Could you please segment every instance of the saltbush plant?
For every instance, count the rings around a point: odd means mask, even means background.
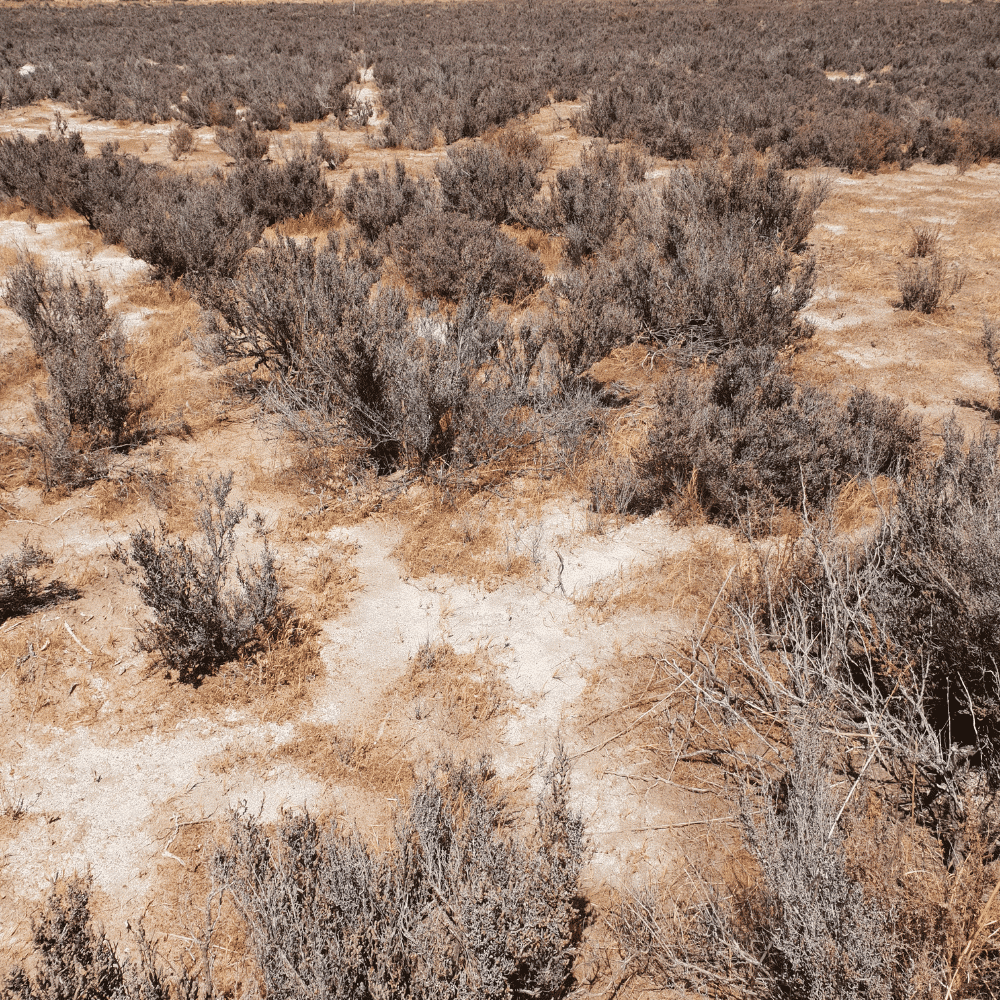
[[[76,877],[55,884],[49,894],[42,914],[32,922],[31,941],[33,960],[27,968],[23,965],[16,966],[0,987],[1,1000],[106,1000],[113,997],[123,1000],[194,1000],[200,995],[199,984],[185,972],[175,975],[166,971],[158,962],[155,949],[139,924],[135,932],[136,957],[121,957],[104,931],[94,920],[90,911],[91,887],[89,881]]]
[[[247,811],[232,817],[230,842],[215,855],[216,874],[234,896],[269,997],[299,1000],[310,995],[368,1000],[389,995],[407,1000],[475,997],[504,1000],[517,996],[561,997],[570,983],[571,966],[582,923],[579,882],[584,851],[581,819],[570,809],[568,762],[560,753],[546,778],[532,830],[516,834],[513,811],[488,760],[473,764],[445,759],[434,765],[396,814],[393,840],[376,850],[357,833],[310,817],[286,815],[271,834]]]
[[[152,654],[158,664],[177,671],[181,682],[197,682],[223,664],[238,657],[250,655],[283,634],[294,614],[278,580],[275,558],[265,539],[259,559],[241,565],[235,558],[237,528],[247,517],[246,505],[229,501],[233,477],[232,473],[200,484],[199,493],[202,504],[195,519],[201,535],[199,542],[169,538],[162,522],[158,531],[144,526],[131,533],[128,545],[118,543],[111,554],[135,577],[141,598],[152,611],[152,619],[138,629],[138,648]]]
[[[221,125],[215,129],[215,142],[233,161],[259,160],[267,156],[270,145],[270,137],[267,132],[258,130],[255,122],[242,118],[231,129]]]
[[[933,251],[923,260],[914,260],[911,264],[900,268],[897,277],[898,299],[892,304],[897,308],[929,314],[944,306],[951,297],[959,292],[964,284],[966,276],[964,271],[946,263],[938,251]]]
[[[1000,542],[1000,520],[996,517],[1000,495],[1000,435],[986,431],[969,440],[954,421],[945,425],[942,452],[909,476],[876,532],[856,545],[846,544],[801,576],[796,592],[810,609],[817,633],[834,649],[860,691],[894,693],[887,701],[886,712],[907,720],[911,731],[922,727],[939,743],[938,774],[927,804],[940,828],[955,824],[954,802],[941,793],[972,765],[995,793],[1000,787],[1000,570],[992,553]],[[821,614],[822,605],[835,597],[843,612],[833,617]]]
[[[582,151],[579,165],[559,171],[550,187],[548,228],[566,237],[566,252],[572,263],[579,264],[582,259],[602,250],[631,219],[640,196],[640,186],[651,163],[643,151],[629,146],[613,148],[602,142],[595,142]]]
[[[370,241],[378,240],[380,236],[410,213],[433,208],[436,198],[427,179],[410,175],[403,164],[397,160],[393,168],[366,169],[362,175],[353,172],[342,194],[341,205],[348,218],[356,224],[361,234]]]
[[[671,372],[657,391],[658,410],[649,436],[646,476],[654,493],[670,499],[693,489],[701,506],[712,518],[733,524],[745,518],[752,525],[764,524],[778,508],[807,509],[821,506],[852,476],[905,475],[916,456],[919,443],[919,423],[905,414],[905,405],[856,389],[843,405],[828,392],[810,387],[796,387],[769,347],[735,349],[723,355],[706,379],[680,367]]]
[[[346,444],[365,453],[379,470],[388,472],[409,461],[424,467],[436,461],[460,465],[515,448],[534,438],[520,412],[524,406],[549,406],[527,379],[542,344],[527,334],[522,340],[503,322],[491,317],[487,302],[477,295],[467,295],[451,317],[429,303],[429,315],[411,317],[407,299],[399,289],[376,284],[377,276],[349,246],[332,239],[320,247],[311,242],[280,239],[250,253],[233,281],[215,283],[203,300],[211,309],[204,341],[214,359],[231,364],[232,382],[262,395],[265,404],[299,437],[321,447]]]
[[[803,247],[814,215],[826,192],[823,182],[802,184],[786,176],[774,160],[747,156],[675,168],[658,197],[640,197],[627,186],[628,178],[638,176],[642,160],[598,150],[587,174],[574,174],[562,188],[567,207],[557,210],[578,220],[580,253],[601,246],[602,250],[559,279],[554,288],[556,299],[549,335],[558,346],[562,363],[572,374],[584,371],[616,347],[641,337],[697,354],[708,355],[739,345],[782,347],[811,333],[797,315],[813,292],[815,260]],[[603,176],[608,179],[605,199],[578,208],[574,193]]]
[[[530,221],[534,215],[533,201],[541,186],[539,175],[547,164],[548,156],[541,139],[529,128],[512,126],[497,132],[486,141],[449,148],[446,159],[440,160],[435,167],[446,207],[474,218],[499,224]]]
[[[38,569],[52,563],[52,557],[41,549],[31,544],[25,538],[18,550],[0,557],[0,625],[10,618],[20,616],[35,609],[44,598],[44,592],[35,574]]]
[[[493,222],[476,220],[456,212],[425,212],[410,215],[388,232],[388,244],[395,262],[421,298],[442,298],[455,301],[468,296],[499,299],[507,303],[514,303],[526,298],[543,285],[542,266],[537,256],[505,234]]]
[[[0,193],[20,197],[43,213],[54,214],[66,207],[78,212],[110,242],[122,244],[132,256],[148,262],[160,276],[176,279],[186,277],[192,285],[234,274],[247,250],[258,242],[265,227],[324,207],[331,199],[322,177],[320,160],[305,150],[294,151],[279,163],[264,163],[258,157],[238,156],[229,173],[186,176],[146,164],[112,144],[105,144],[97,157],[88,157],[78,134],[59,131],[30,142],[21,136],[0,140]]]
[[[138,378],[129,359],[126,342],[118,317],[108,311],[106,293],[93,280],[82,286],[74,276],[68,278],[57,271],[43,271],[33,260],[25,258],[9,274],[3,295],[8,305],[27,325],[33,348],[44,363],[49,379],[47,400],[36,404],[43,422],[66,420],[73,432],[84,438],[86,449],[120,446],[136,434]]]
[[[5,302],[27,325],[33,348],[42,361],[48,377],[46,397],[35,399],[34,409],[42,432],[36,441],[42,453],[46,483],[74,485],[102,476],[112,451],[125,449],[139,442],[144,436],[145,397],[118,317],[109,311],[104,290],[92,280],[85,285],[55,270],[44,271],[32,260],[24,257],[10,272],[4,291]]]

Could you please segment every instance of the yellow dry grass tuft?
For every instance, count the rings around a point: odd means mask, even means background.
[[[323,550],[311,559],[312,574],[308,584],[312,599],[312,612],[317,618],[328,619],[345,612],[356,589],[358,574],[353,559],[358,550],[358,545],[346,543],[332,543],[325,541]]]
[[[430,718],[443,731],[454,737],[468,737],[476,730],[500,716],[511,704],[512,692],[495,663],[480,649],[468,654],[458,654],[450,644],[440,641],[432,643],[428,641],[422,645],[412,660],[400,694],[411,698],[417,718]]]
[[[892,480],[883,476],[871,482],[852,480],[843,487],[837,497],[833,510],[834,526],[838,533],[847,533],[876,525],[882,515],[891,508],[895,500],[898,488]]]
[[[577,606],[590,612],[602,622],[624,612],[652,613],[670,609],[685,617],[706,613],[733,576],[740,559],[740,553],[734,542],[722,531],[706,529],[699,532],[688,547],[680,552],[663,553],[652,562],[642,563],[621,569],[617,575],[601,579],[574,600]]]
[[[357,787],[371,793],[401,796],[411,787],[414,773],[408,750],[410,740],[402,736],[396,727],[388,726],[383,718],[380,724],[359,726],[353,732],[345,733],[336,728],[312,723],[301,723],[293,740],[275,749],[271,760],[293,763],[298,769],[331,783]]]
[[[456,499],[440,493],[435,494],[415,511],[394,554],[410,577],[420,578],[435,574],[447,575],[457,580],[478,582],[491,592],[510,580],[523,580],[536,571],[542,560],[542,533],[531,511],[533,498],[520,498],[521,503],[502,499],[492,492],[486,491],[475,495]]]

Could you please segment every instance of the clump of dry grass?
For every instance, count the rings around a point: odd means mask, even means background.
[[[923,263],[916,260],[910,265],[900,268],[897,277],[898,298],[892,304],[895,308],[929,314],[944,306],[952,296],[958,293],[964,285],[967,275],[961,268],[947,263],[936,250]]]
[[[586,591],[573,599],[578,607],[589,611],[603,621],[625,612],[654,613],[669,609],[684,617],[706,613],[732,575],[733,568],[740,558],[740,548],[718,532],[709,530],[698,534],[681,552],[663,552],[652,562],[634,564],[614,575],[597,581]]]
[[[353,544],[333,544],[326,541],[325,548],[310,560],[312,572],[309,582],[309,589],[312,594],[312,613],[321,618],[332,618],[346,610],[357,581],[357,570],[351,558],[358,552],[358,546]]]
[[[296,736],[273,751],[272,760],[291,762],[295,767],[329,782],[362,788],[366,791],[399,796],[411,787],[413,776],[413,766],[408,750],[410,741],[402,736],[396,727],[383,725],[384,720],[372,721],[347,732],[314,723],[305,723],[296,727]]]
[[[29,384],[38,386],[45,371],[41,358],[32,350],[26,346],[17,346],[0,357],[0,394],[8,398],[18,389]]]
[[[926,224],[913,227],[911,240],[906,252],[909,258],[923,258],[934,255],[940,243],[941,231],[940,225],[932,226]]]
[[[499,669],[484,651],[478,650],[468,654],[458,654],[447,642],[426,640],[411,661],[405,684],[417,718],[430,718],[452,736],[468,736],[503,713],[511,702],[512,691],[503,678]]]
[[[888,477],[880,476],[873,480],[853,479],[843,486],[833,505],[833,529],[839,534],[877,526],[881,517],[892,507],[898,493],[898,484]]]
[[[96,719],[106,697],[92,679],[111,669],[113,659],[88,631],[85,620],[67,611],[57,617],[50,614],[36,614],[8,627],[0,637],[0,681],[11,709],[7,722],[19,725],[26,719],[29,726],[64,724],[71,718],[74,724],[85,725]]]
[[[419,578],[433,574],[445,574],[459,581],[475,580],[491,591],[511,580],[527,578],[539,566],[543,558],[544,532],[529,512],[512,503],[501,500],[489,491],[458,500],[443,494],[433,494],[427,508],[411,521],[394,553],[410,576]]]

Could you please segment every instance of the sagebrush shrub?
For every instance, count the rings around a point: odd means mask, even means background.
[[[358,312],[364,310],[377,276],[334,237],[320,248],[311,240],[297,240],[280,236],[248,253],[233,278],[217,280],[199,290],[199,299],[211,312],[207,320],[207,333],[212,352],[219,361],[253,361],[253,372],[263,370],[281,378],[288,378],[294,369],[306,370],[317,346]]]
[[[904,405],[856,389],[842,407],[833,396],[817,388],[796,387],[767,347],[737,349],[724,354],[708,378],[698,378],[681,369],[671,372],[657,392],[658,411],[649,438],[646,472],[652,488],[677,497],[694,484],[700,504],[711,516],[731,523],[746,517],[753,524],[778,507],[822,506],[843,482],[854,475],[904,475],[915,457],[919,439],[919,423],[905,415]]]
[[[897,277],[898,299],[892,304],[898,308],[930,314],[943,305],[963,287],[966,276],[965,272],[946,263],[938,252],[934,252],[923,262],[916,260],[911,264],[900,268]]]
[[[592,89],[580,119],[580,130],[585,134],[598,136],[613,142],[627,141],[646,148],[653,154],[675,160],[691,158],[700,129],[694,116],[679,119],[672,113],[668,86],[664,81],[637,74],[627,81],[602,82]]]
[[[374,241],[410,213],[433,207],[435,198],[428,180],[408,174],[405,167],[398,159],[392,170],[383,165],[380,170],[366,169],[363,175],[353,173],[341,196],[343,211],[356,225],[366,239]]]
[[[230,173],[182,176],[162,168],[148,165],[109,142],[96,157],[87,157],[78,134],[43,136],[32,142],[20,136],[0,141],[0,191],[21,198],[49,215],[67,207],[82,214],[92,228],[99,229],[107,242],[123,244],[132,256],[150,263],[159,275],[176,279],[187,276],[193,285],[217,275],[231,276],[248,248],[256,244],[266,226],[322,207],[330,200],[317,159],[306,152],[294,153],[281,163],[267,164],[251,157],[238,157]]]
[[[541,287],[545,278],[538,257],[505,234],[493,223],[474,219],[456,212],[425,212],[409,215],[388,232],[388,243],[394,260],[402,273],[422,298],[438,297],[455,301],[470,296],[489,298],[494,296],[509,304],[523,299]]]
[[[0,194],[4,197],[18,197],[37,212],[47,216],[56,215],[65,205],[81,212],[86,195],[88,162],[81,134],[58,130],[53,134],[42,134],[35,140],[27,140],[20,132],[10,137],[0,138]]]
[[[217,176],[206,179],[177,176],[164,171],[140,170],[131,185],[116,185],[115,195],[105,201],[95,215],[95,223],[109,241],[123,244],[132,256],[147,261],[159,275],[177,279],[184,277],[192,284],[217,276],[225,277],[234,273],[247,250],[259,241],[267,220],[247,210],[239,183]],[[106,173],[117,173],[122,158],[107,163]]]
[[[326,165],[328,169],[335,170],[349,158],[350,152],[344,145],[331,142],[322,130],[318,130],[310,146],[310,155]]]
[[[215,130],[215,143],[236,162],[247,160],[259,160],[267,156],[270,145],[270,135],[266,132],[258,131],[256,123],[245,118],[238,120],[235,127],[218,126]]]
[[[566,253],[577,264],[585,257],[600,251],[631,219],[640,195],[640,187],[651,164],[648,157],[638,149],[628,146],[612,149],[605,143],[594,143],[582,151],[579,165],[558,172],[554,181],[549,185],[550,197],[548,227],[566,237]]]
[[[52,558],[49,554],[34,546],[24,539],[19,549],[0,557],[0,623],[34,609],[43,597],[43,590],[35,575],[35,571],[43,566],[51,564]]]
[[[138,648],[153,655],[159,663],[177,671],[180,681],[195,682],[230,660],[252,653],[282,634],[294,614],[278,580],[274,555],[265,540],[259,559],[242,565],[235,560],[236,528],[248,517],[244,503],[229,503],[233,474],[199,484],[202,504],[195,518],[202,538],[197,542],[169,538],[162,522],[158,531],[144,526],[131,533],[129,545],[117,544],[112,554],[136,579],[140,595],[152,612],[152,620],[138,628]]]
[[[580,253],[605,241],[600,252],[558,282],[551,335],[559,347],[561,361],[571,371],[579,374],[614,348],[642,336],[704,355],[738,345],[780,347],[809,334],[810,328],[796,317],[813,290],[815,261],[802,245],[826,189],[821,181],[803,186],[786,176],[773,158],[762,161],[746,156],[725,162],[702,162],[696,168],[677,167],[658,197],[640,196],[625,184],[632,161],[636,177],[642,164],[616,153],[594,177],[610,176],[604,200],[583,201],[580,211]],[[567,184],[563,196],[574,207],[576,184],[585,184],[581,174]]]
[[[283,220],[296,218],[324,207],[330,200],[330,195],[322,176],[321,161],[310,153],[298,149],[280,163],[269,163],[250,158],[239,161],[226,179],[227,185],[236,191],[246,216],[259,219],[268,227]]]
[[[311,242],[280,239],[249,254],[237,276],[230,282],[214,282],[201,299],[212,310],[205,337],[216,360],[236,363],[233,381],[263,395],[264,401],[297,436],[316,445],[349,444],[367,454],[383,472],[405,461],[463,463],[518,445],[528,436],[517,409],[534,398],[527,377],[542,345],[519,343],[505,324],[490,317],[486,304],[476,296],[466,298],[454,316],[410,317],[407,299],[399,289],[375,285],[376,274],[346,246],[332,239],[321,248]],[[507,343],[507,353],[488,379],[479,376],[501,342]]]
[[[90,911],[90,884],[82,879],[74,878],[51,888],[42,916],[32,922],[32,965],[27,969],[22,965],[16,966],[0,987],[0,999],[7,1000],[105,1000],[112,997],[128,1000],[194,1000],[199,994],[199,985],[184,972],[176,976],[166,972],[157,962],[155,949],[145,936],[141,924],[136,931],[137,959],[119,957],[113,944],[92,918]]]
[[[843,563],[839,594],[860,612],[862,623],[870,622],[881,655],[870,664],[856,660],[851,650],[856,639],[842,638],[846,663],[856,663],[860,683],[897,683],[907,698],[899,702],[900,709],[919,692],[920,710],[941,740],[945,757],[952,748],[967,748],[994,788],[1000,787],[1000,569],[993,554],[1000,539],[997,505],[1000,494],[1000,436],[985,432],[968,441],[957,424],[945,426],[943,453],[908,479],[878,532]]]
[[[43,271],[33,260],[23,259],[10,271],[3,295],[8,305],[27,325],[31,341],[48,374],[48,399],[35,404],[43,423],[64,420],[80,438],[83,450],[121,446],[137,433],[138,379],[130,360],[118,317],[108,311],[106,295],[101,287],[91,280],[84,288],[74,277],[66,278],[58,271]]]
[[[530,221],[534,213],[532,202],[541,185],[538,174],[546,167],[548,156],[540,139],[531,130],[508,127],[485,141],[465,146],[453,146],[448,149],[447,158],[438,162],[435,167],[445,205],[450,209],[476,219],[489,221],[497,224]]]
[[[143,418],[147,402],[118,317],[107,310],[105,291],[91,280],[84,288],[74,277],[67,278],[57,271],[43,271],[33,260],[23,259],[10,272],[4,292],[5,301],[27,325],[32,344],[43,363],[48,377],[46,398],[35,398],[34,409],[41,431],[34,442],[42,454],[46,485],[75,485],[100,478],[105,474],[110,453],[139,443],[148,431]]]
[[[397,812],[392,843],[376,851],[355,832],[321,824],[311,817],[286,815],[271,835],[247,811],[232,817],[230,842],[216,854],[216,872],[234,895],[269,997],[299,1000],[312,996],[333,996],[353,1000],[479,997],[500,1000],[521,996],[551,998],[563,995],[570,980],[572,960],[581,925],[579,883],[583,854],[581,819],[570,809],[568,761],[560,754],[546,779],[533,830],[525,836],[515,833],[512,811],[487,760],[472,764],[444,760],[435,765]]]
[[[168,148],[174,161],[179,160],[182,156],[189,155],[195,149],[196,141],[194,133],[186,122],[179,122],[170,132],[168,136]]]
[[[750,870],[731,876],[722,887],[698,882],[692,897],[665,907],[653,892],[627,894],[610,920],[632,973],[651,977],[658,987],[701,995],[789,1000],[793,998],[885,998],[917,995],[916,957],[906,954],[911,943],[902,932],[900,916],[866,894],[865,887],[851,869],[838,804],[830,787],[835,777],[826,761],[827,750],[814,724],[796,728],[794,758],[777,775],[761,773],[758,791],[744,778],[739,814],[742,846],[752,860]]]

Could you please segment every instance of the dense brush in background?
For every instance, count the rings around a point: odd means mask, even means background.
[[[175,279],[186,277],[193,286],[215,275],[231,276],[247,250],[258,242],[265,226],[324,207],[329,198],[318,159],[306,150],[293,151],[280,162],[266,163],[243,155],[228,172],[185,176],[164,168],[146,165],[133,155],[121,153],[115,144],[105,144],[97,157],[87,157],[79,133],[70,133],[60,125],[53,134],[26,141],[22,135],[0,139],[0,195],[19,198],[40,213],[53,215],[68,207],[82,215],[108,242],[122,244],[129,254],[152,265],[158,275]]]
[[[860,7],[846,0],[812,0],[808,3],[736,4],[657,2],[637,6],[563,0],[533,9],[529,18],[518,4],[438,4],[429,18],[423,7],[370,4],[356,17],[352,7],[287,4],[278,9],[201,7],[40,9],[26,4],[4,9],[0,17],[0,106],[19,106],[47,99],[65,102],[101,119],[153,122],[180,117],[192,126],[237,127],[237,108],[244,109],[249,122],[269,131],[333,115],[341,124],[362,112],[354,85],[371,68],[387,117],[371,137],[375,145],[427,149],[442,135],[447,143],[483,134],[554,100],[581,99],[580,128],[614,142],[629,140],[657,155],[684,159],[731,141],[774,152],[784,166],[830,165],[863,171],[918,158],[964,164],[1000,153],[1000,118],[996,104],[998,13],[993,5],[898,0]],[[827,71],[861,75],[861,83],[825,77]]]

